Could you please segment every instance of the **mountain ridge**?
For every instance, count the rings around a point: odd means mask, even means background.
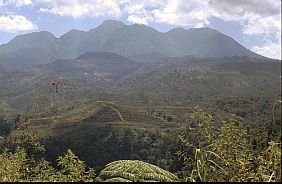
[[[220,57],[245,56],[253,58],[267,58],[249,50],[237,42],[231,37],[225,35],[209,27],[199,28],[192,28],[187,30],[182,28],[175,28],[163,33],[158,31],[151,27],[139,24],[127,25],[122,22],[113,20],[107,20],[97,27],[88,31],[84,31],[72,29],[61,36],[57,38],[51,33],[47,31],[36,32],[23,35],[19,35],[6,44],[0,45],[0,60],[6,68],[21,67],[26,67],[38,64],[50,63],[58,59],[70,59],[75,58],[86,52],[110,52],[131,58],[137,57],[141,60],[154,60],[166,57],[181,57],[187,55],[193,55],[197,57]]]

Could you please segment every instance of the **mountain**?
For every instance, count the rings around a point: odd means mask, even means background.
[[[232,38],[221,33],[211,28],[206,27],[204,28],[194,28],[187,30],[179,28],[174,29],[166,33],[167,37],[170,39],[173,46],[175,48],[181,52],[181,55],[191,55],[203,57],[217,57],[222,58],[220,57],[241,56],[245,56],[253,58],[263,58],[255,53],[247,49],[241,45]]]
[[[183,57],[181,58],[172,58],[164,59],[161,61],[147,64],[138,69],[137,71],[119,80],[116,85],[116,89],[121,91],[123,93],[130,91],[131,93],[142,94],[147,100],[166,101],[170,100],[172,102],[176,101],[186,103],[192,103],[192,98],[195,103],[208,103],[213,100],[223,98],[228,96],[235,97],[243,96],[248,98],[252,95],[259,96],[269,96],[280,93],[280,82],[281,68],[279,62],[272,62],[255,59],[234,57],[230,58],[207,58]]]
[[[159,32],[148,26],[136,24],[132,25],[126,25],[121,22],[112,20],[109,20],[104,22],[98,27],[87,32],[76,30],[72,30],[63,35],[58,39],[50,33],[45,31],[18,36],[8,43],[0,46],[0,63],[2,68],[10,68],[31,66],[37,64],[51,63],[57,59],[69,59],[77,57],[86,52],[110,52],[122,55],[126,57],[133,58],[144,61],[153,60],[157,60],[164,57],[179,57],[189,55],[193,55],[197,57],[217,57],[246,56],[252,58],[266,58],[248,50],[233,39],[217,31],[210,28],[194,28],[187,30],[181,28],[177,28],[164,33]]]
[[[76,57],[84,53],[83,40],[87,40],[87,33],[83,31],[73,29],[65,34],[59,38],[59,43],[60,53],[58,58],[71,59]]]
[[[32,67],[19,69],[12,71],[6,71],[0,72],[0,99],[7,100],[9,103],[18,107],[24,106],[32,101],[34,97],[41,92],[41,88],[52,80],[60,78],[65,78],[71,81],[74,85],[73,94],[80,96],[86,95],[90,92],[99,91],[108,91],[119,79],[127,76],[139,69],[143,64],[131,60],[118,54],[103,52],[87,52],[82,55],[74,59],[63,59],[57,60],[51,63],[38,65]]]
[[[3,68],[10,69],[18,68],[23,67],[29,66],[37,64],[42,64],[51,62],[55,60],[58,56],[59,51],[58,44],[58,39],[53,35],[46,31],[41,32],[37,32],[24,35],[17,36],[7,44],[0,45],[0,64],[2,61]]]
[[[123,76],[125,76],[133,72],[143,65],[120,55],[112,53],[106,52],[86,52],[80,56],[75,59],[63,60],[57,60],[54,62],[44,65],[36,66],[40,70],[46,70],[50,72],[63,75],[64,74],[79,74],[96,77],[97,78],[101,77],[101,78],[109,80],[116,80]]]

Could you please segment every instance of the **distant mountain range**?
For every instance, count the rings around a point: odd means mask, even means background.
[[[110,52],[141,61],[145,61],[156,60],[165,57],[180,57],[190,55],[197,57],[216,57],[220,58],[225,57],[239,56],[240,57],[244,56],[252,58],[266,58],[247,49],[230,37],[210,28],[194,28],[187,30],[180,28],[173,29],[165,33],[161,33],[150,27],[136,24],[132,25],[126,25],[121,22],[112,20],[109,20],[104,22],[98,27],[87,32],[76,30],[72,30],[58,38],[46,31],[33,33],[22,35],[16,37],[8,43],[0,46],[0,67],[8,69],[25,67],[40,64],[50,63],[58,59],[71,59],[79,56],[86,52]]]

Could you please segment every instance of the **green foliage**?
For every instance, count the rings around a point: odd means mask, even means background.
[[[25,150],[21,148],[18,148],[15,153],[13,153],[9,150],[5,150],[0,156],[0,181],[3,182],[8,182],[31,181],[58,181],[59,179],[58,174],[55,170],[55,169],[50,166],[48,162],[43,159],[40,160],[36,162],[34,159],[28,157],[28,156]]]
[[[257,177],[257,181],[267,182],[274,181],[281,181],[281,143],[277,143],[273,141],[272,141],[270,142],[269,143],[269,147],[263,152],[259,155],[257,159],[259,167],[258,167],[256,175]]]
[[[248,135],[245,130],[238,126],[238,120],[236,116],[234,116],[228,121],[222,121],[218,127],[212,124],[212,117],[208,115],[202,110],[196,107],[192,117],[193,122],[196,122],[194,129],[189,129],[187,137],[181,136],[179,138],[180,142],[184,147],[186,149],[180,150],[176,153],[184,162],[187,167],[185,168],[191,171],[190,176],[186,177],[185,181],[218,181],[222,182],[227,181],[231,182],[268,181],[281,181],[281,144],[271,141],[268,149],[263,151],[257,156],[252,150],[248,141]],[[191,137],[202,137],[199,140],[191,139]],[[194,158],[191,156],[191,149],[195,156]],[[190,151],[187,155],[187,149]]]
[[[0,122],[0,135],[6,135],[10,133],[12,129],[12,125],[10,123],[4,122]]]
[[[191,181],[217,181],[221,182],[230,181],[242,182],[257,181],[281,181],[281,144],[270,140],[268,148],[259,152],[252,150],[247,131],[240,127],[238,118],[234,115],[230,120],[215,124],[213,117],[205,112],[201,108],[196,107],[191,117],[193,122],[186,131],[187,136],[179,136],[179,143],[182,145],[180,150],[176,153],[185,165],[178,173],[186,173],[179,177],[172,173],[149,163],[137,160],[120,160],[109,163],[100,173],[99,177],[95,177],[95,171],[86,167],[85,163],[78,158],[71,150],[68,150],[64,156],[57,157],[58,165],[56,169],[42,157],[45,149],[36,138],[34,134],[26,133],[21,136],[19,146],[14,152],[6,149],[0,155],[0,181],[7,182],[32,181],[40,181],[89,182],[97,181],[118,182],[147,182],[151,181],[164,182]],[[132,151],[134,143],[139,144],[143,155],[148,155],[149,145],[159,137],[163,137],[163,151],[169,148],[165,146],[171,144],[171,139],[161,134],[138,133],[128,128],[124,133],[124,138],[120,140],[122,145],[120,151],[126,152],[127,147]],[[155,149],[152,154],[158,155],[160,150]],[[108,137],[109,141],[115,141],[113,133],[112,137]],[[158,164],[166,163],[168,160],[162,159]],[[142,136],[137,140],[136,136]],[[168,151],[167,156],[171,157]],[[114,144],[119,144],[119,142],[114,142]]]
[[[60,156],[58,159],[58,167],[59,165],[62,169],[60,171],[61,173],[64,177],[63,181],[75,181],[79,182],[83,181],[92,182],[95,175],[95,173],[93,169],[88,169],[90,170],[86,171],[86,167],[83,161],[79,160],[77,156],[70,150],[67,150],[67,152],[64,156]]]
[[[80,160],[69,150],[67,151],[66,155],[58,158],[58,165],[62,170],[58,170],[52,167],[49,162],[48,162],[37,153],[43,153],[44,148],[38,141],[34,135],[24,134],[21,140],[27,144],[24,148],[17,148],[14,153],[6,148],[1,155],[0,153],[0,181],[3,182],[35,181],[37,182],[42,181],[46,182],[63,181],[76,181],[83,182],[94,181],[95,174],[93,169],[87,169],[84,163]]]
[[[39,181],[44,182],[48,182],[63,181],[59,172],[50,165],[51,164],[44,159],[42,157],[40,160],[35,162],[35,161],[31,159],[29,168],[31,168],[31,170],[28,174],[30,175],[30,179],[29,177],[28,181],[34,181],[38,182]],[[21,180],[25,181],[28,180],[24,178]]]
[[[194,136],[189,136],[192,138],[190,138],[193,143],[197,148],[201,148],[206,146],[206,144],[210,144],[213,139],[214,135],[213,134],[214,125],[213,124],[213,117],[209,114],[205,113],[202,109],[197,106],[196,107],[191,116],[192,120],[192,129],[191,127],[189,132]]]
[[[221,167],[223,167],[224,171],[218,170],[214,174],[215,178],[221,181],[252,181],[254,174],[252,170],[252,163],[253,159],[254,159],[248,144],[246,132],[237,126],[236,126],[234,121],[229,122],[223,122],[223,124],[220,128],[216,139],[214,139],[210,148],[214,152],[222,159],[217,159]]]
[[[43,156],[41,155],[45,150],[45,149],[43,145],[38,141],[35,135],[28,132],[25,132],[21,135],[20,140],[20,147],[24,149],[27,153],[29,157],[33,158],[37,158]]]
[[[110,182],[108,181],[128,182],[130,181],[135,182],[147,182],[151,181],[160,182],[173,182],[180,181],[178,177],[171,173],[151,164],[144,162],[136,160],[118,160],[120,161],[115,161],[106,165],[106,168],[101,171],[100,176],[100,177],[105,179],[105,181]]]
[[[11,123],[7,122],[7,121],[4,117],[0,115],[0,136],[3,135],[7,135],[11,132],[12,128],[13,128]]]
[[[182,149],[177,151],[176,154],[184,163],[186,167],[185,169],[190,171],[192,170],[191,176],[188,177],[189,182],[197,179],[192,177],[192,175],[199,178],[202,182],[206,177],[202,177],[199,170],[198,175],[194,175],[195,168],[201,166],[202,170],[205,168],[210,167],[206,163],[211,164],[203,160],[202,155],[207,154],[207,153],[205,148],[212,143],[215,136],[214,131],[215,133],[213,122],[213,117],[205,112],[200,108],[196,106],[191,116],[192,120],[191,126],[188,128],[185,136],[179,136],[178,142],[183,145]],[[208,158],[210,157],[209,153],[204,157]],[[202,156],[199,157],[200,153]],[[200,157],[202,158],[199,160]]]
[[[196,149],[195,157],[196,165],[195,169],[192,170],[191,175],[190,177],[186,178],[186,181],[195,181],[196,177],[199,181],[203,181],[203,182],[207,181],[209,173],[214,171],[217,169],[219,169],[225,172],[223,168],[218,165],[214,160],[213,162],[213,158],[220,158],[217,154],[211,151],[205,151],[200,149]]]
[[[19,148],[15,154],[13,154],[6,149],[0,156],[0,181],[3,182],[11,182],[20,181],[20,179],[26,176],[27,165],[26,161],[26,154],[24,150]]]

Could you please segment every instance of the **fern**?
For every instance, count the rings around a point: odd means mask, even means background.
[[[106,182],[133,182],[131,181],[130,180],[118,177],[116,178],[112,178],[105,181]]]
[[[100,177],[105,179],[105,181],[125,181],[130,182],[128,181],[137,182],[151,182],[149,181],[156,182],[175,182],[180,181],[178,177],[173,174],[158,167],[154,165],[144,162],[136,160],[118,160],[120,161],[115,161],[110,163],[106,165],[106,168],[101,171],[100,176]]]

